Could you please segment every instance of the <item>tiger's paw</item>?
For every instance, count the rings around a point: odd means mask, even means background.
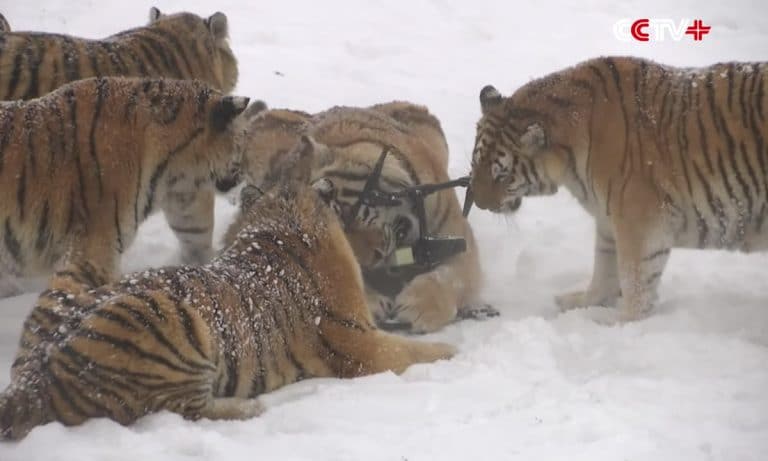
[[[409,326],[408,331],[415,333],[427,333],[437,331],[453,321],[456,317],[457,308],[452,291],[437,281],[433,274],[424,274],[415,278],[397,297],[394,304],[394,314],[391,319]]]
[[[463,319],[486,320],[490,318],[500,316],[500,312],[490,304],[479,303],[481,304],[474,304],[466,305],[459,309],[457,313],[457,319]]]
[[[594,292],[587,290],[582,291],[576,291],[562,294],[555,297],[555,303],[563,313],[564,312],[575,309],[593,306],[599,306],[610,307],[615,306],[618,298],[618,296],[611,296],[596,294]]]

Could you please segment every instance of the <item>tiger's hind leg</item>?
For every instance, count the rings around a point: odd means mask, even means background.
[[[594,263],[592,280],[587,290],[567,293],[555,297],[556,304],[562,311],[591,306],[614,306],[621,294],[617,261],[616,241],[611,230],[606,226],[597,225],[594,253]]]
[[[222,397],[214,397],[198,412],[196,416],[213,420],[244,420],[253,418],[260,415],[265,411],[265,407],[258,399],[254,398]]]
[[[215,193],[212,181],[208,178],[188,178],[184,176],[177,176],[170,179],[168,183],[168,190],[162,207],[167,221],[180,243],[181,249],[181,261],[185,264],[203,264],[208,262],[213,255],[212,240],[214,221],[214,209]]]

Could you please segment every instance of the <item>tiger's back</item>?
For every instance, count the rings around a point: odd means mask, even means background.
[[[69,82],[90,77],[111,76],[136,77],[164,77],[182,79],[199,79],[226,93],[234,88],[238,77],[237,62],[229,46],[226,16],[219,12],[206,19],[191,13],[163,15],[153,7],[149,25],[125,31],[104,39],[93,40],[58,34],[31,32],[7,32],[0,34],[0,100],[30,99],[41,96]]]

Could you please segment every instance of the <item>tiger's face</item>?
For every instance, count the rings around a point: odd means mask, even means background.
[[[411,203],[404,201],[401,205],[388,207],[382,206],[374,207],[363,205],[354,213],[355,194],[350,193],[350,188],[339,183],[338,178],[320,177],[314,181],[313,187],[344,224],[346,235],[360,266],[365,269],[375,269],[389,263],[397,248],[413,245],[419,234],[418,221]]]
[[[471,185],[474,200],[479,208],[500,212],[512,212],[519,208],[525,196],[545,195],[554,194],[558,188],[557,183],[549,178],[546,169],[544,152],[547,148],[547,139],[542,125],[523,113],[519,113],[504,106],[502,97],[495,88],[488,86],[481,91],[480,97],[483,115],[478,124],[472,162]]]

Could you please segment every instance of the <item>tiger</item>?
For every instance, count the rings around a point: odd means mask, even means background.
[[[7,23],[0,36],[0,100],[32,99],[43,95],[69,82],[90,77],[111,76],[136,77],[162,77],[180,79],[198,79],[225,93],[230,93],[235,87],[238,77],[237,60],[230,48],[227,17],[220,11],[205,19],[191,13],[162,14],[155,6],[150,11],[149,25],[124,31],[99,41],[58,34],[34,32],[11,32]]]
[[[264,409],[257,396],[294,382],[313,377],[351,378],[390,370],[399,374],[413,364],[452,358],[456,350],[450,344],[420,341],[378,330],[367,308],[361,273],[338,218],[310,184],[314,145],[304,141],[276,165],[279,180],[261,188],[243,188],[241,227],[231,245],[206,266],[177,266],[131,274],[116,283],[89,289],[89,280],[76,274],[59,274],[55,289],[42,293],[26,324],[36,324],[36,345],[15,358],[11,383],[0,396],[0,438],[13,439],[24,437],[33,427],[53,421],[75,426],[90,418],[107,417],[125,426],[154,411],[169,410],[189,419],[246,419],[259,415]]]
[[[634,57],[598,57],[525,84],[507,98],[490,84],[480,91],[481,117],[478,123],[472,161],[471,186],[477,207],[503,213],[517,210],[523,197],[552,194],[564,185],[596,221],[593,279],[586,290],[556,296],[556,304],[563,310],[592,306],[619,306],[603,319],[609,323],[633,321],[649,316],[657,300],[657,289],[672,248],[712,248],[753,252],[768,248],[768,96],[768,63],[720,63],[701,68],[677,68]]]
[[[245,136],[241,143],[243,181],[257,186],[270,178],[273,163],[291,149],[303,135],[309,136],[319,153],[312,177],[323,196],[340,216],[347,216],[385,146],[392,149],[383,166],[382,188],[392,192],[412,185],[448,181],[448,148],[439,120],[424,107],[399,100],[366,108],[336,107],[314,115],[295,110],[258,108],[251,117],[244,116]],[[394,297],[386,295],[366,282],[366,288],[370,308],[381,327],[393,324],[415,333],[433,332],[482,305],[479,299],[482,275],[472,228],[462,214],[455,193],[447,189],[429,196],[425,201],[428,234],[454,235],[466,239],[467,250],[429,272],[416,276]],[[413,203],[406,201],[399,207],[361,207],[354,219],[345,219],[348,238],[365,274],[385,265],[398,247],[411,245],[419,236],[420,230]],[[235,231],[225,234],[225,242],[232,240]],[[233,230],[240,225],[235,221]]]
[[[169,224],[181,243],[181,260],[189,262],[206,262],[212,255],[213,202],[214,196],[211,175],[228,171],[236,153],[237,116],[248,106],[248,98],[225,95],[200,81],[100,77],[72,82],[40,98],[27,101],[0,102],[0,213],[0,295],[8,296],[19,292],[16,276],[45,275],[60,263],[65,266],[89,263],[88,276],[101,284],[114,279],[120,254],[131,244],[140,223],[157,208],[162,209]]]

